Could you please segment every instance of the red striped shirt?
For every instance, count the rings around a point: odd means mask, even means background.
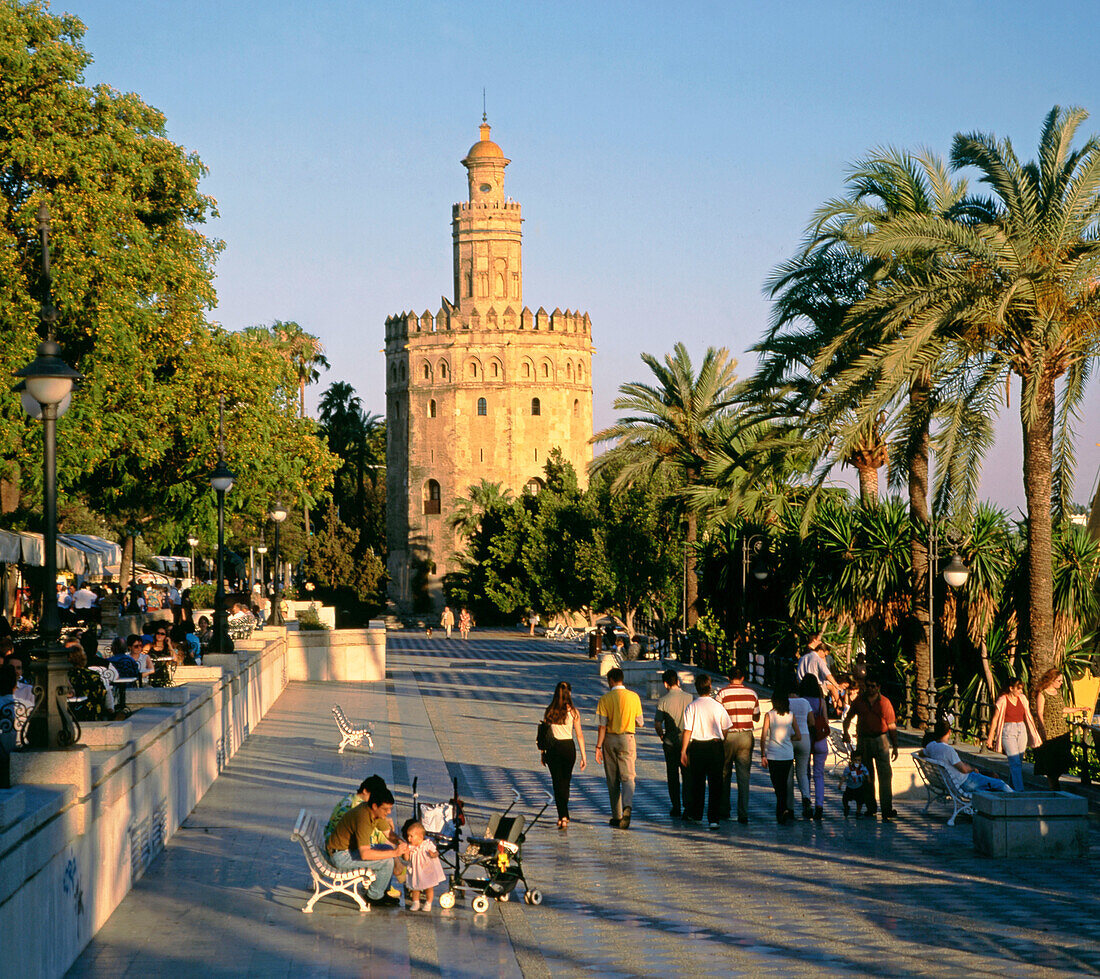
[[[714,698],[728,711],[734,730],[752,730],[754,726],[754,721],[759,718],[759,702],[756,693],[750,688],[742,684],[738,685],[730,684],[718,691]]]

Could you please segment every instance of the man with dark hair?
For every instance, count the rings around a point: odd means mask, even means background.
[[[721,802],[721,819],[729,819],[731,812],[731,781],[735,769],[737,784],[737,804],[738,822],[743,825],[748,823],[748,807],[750,784],[750,775],[754,745],[754,724],[760,720],[759,700],[755,692],[744,684],[744,671],[736,666],[729,673],[729,684],[717,692],[716,700],[729,713],[731,728],[726,733],[724,742],[723,787]]]
[[[1013,792],[1012,788],[1002,780],[984,774],[961,760],[955,748],[946,743],[952,732],[952,726],[948,720],[942,718],[936,722],[933,740],[923,747],[921,753],[926,757],[938,762],[944,767],[946,775],[957,788],[967,795],[972,795],[975,791],[996,792]]]
[[[681,763],[690,770],[690,803],[685,812],[685,821],[700,822],[703,815],[704,791],[707,796],[707,816],[710,830],[718,830],[721,805],[721,788],[724,736],[731,726],[729,714],[711,695],[711,681],[709,675],[700,673],[695,677],[695,685],[698,696],[684,711],[682,740]]]
[[[629,828],[632,812],[632,802],[635,785],[635,770],[637,750],[635,740],[635,730],[643,724],[641,702],[637,694],[625,688],[623,671],[616,666],[607,672],[608,692],[601,697],[597,705],[598,731],[595,750],[595,761],[604,765],[612,813],[609,823],[612,827]]]
[[[343,816],[326,840],[326,849],[333,865],[342,870],[366,867],[375,872],[375,879],[367,889],[367,902],[373,906],[397,906],[400,902],[398,898],[385,895],[394,872],[394,860],[404,856],[408,851],[407,844],[396,837],[390,819],[395,799],[387,788],[370,791],[370,802],[354,807]]]
[[[654,726],[661,742],[666,764],[666,775],[671,805],[670,816],[675,819],[681,817],[681,773],[684,777],[683,787],[685,798],[688,791],[686,772],[681,765],[681,736],[684,710],[693,700],[680,686],[680,677],[676,670],[667,669],[661,677],[667,692],[657,701]]]
[[[874,786],[877,775],[883,821],[889,821],[897,815],[892,805],[892,760],[896,760],[898,755],[895,711],[889,700],[881,694],[881,684],[877,678],[869,678],[861,685],[861,689],[843,723],[843,735],[846,743],[850,743],[849,728],[853,718],[857,718],[857,747],[868,772],[869,792],[873,801],[869,815],[874,815]]]

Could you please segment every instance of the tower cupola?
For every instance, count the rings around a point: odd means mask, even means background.
[[[483,121],[480,127],[480,139],[470,149],[465,158],[461,161],[468,171],[469,195],[469,202],[503,202],[504,169],[511,161],[506,159],[500,147],[490,139],[491,129],[483,113]]]

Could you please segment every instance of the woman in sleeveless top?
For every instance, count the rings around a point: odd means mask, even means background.
[[[1066,716],[1069,710],[1064,703],[1061,691],[1063,680],[1060,670],[1052,669],[1043,674],[1036,686],[1036,722],[1043,742],[1036,752],[1036,773],[1046,776],[1050,790],[1057,790],[1060,777],[1068,771],[1072,763],[1069,727]]]
[[[558,816],[558,828],[566,829],[569,821],[568,805],[572,772],[578,756],[574,741],[575,733],[580,751],[580,770],[586,769],[586,752],[580,716],[571,699],[571,686],[567,681],[558,682],[551,704],[545,710],[544,719],[550,726],[551,741],[543,756],[543,763],[549,768]]]
[[[997,700],[986,746],[993,751],[1003,751],[1007,758],[1010,772],[1010,782],[1014,791],[1024,791],[1024,784],[1022,766],[1024,752],[1029,747],[1037,747],[1041,742],[1029,709],[1022,679],[1013,678]]]

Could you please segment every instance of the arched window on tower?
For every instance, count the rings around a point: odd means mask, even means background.
[[[431,380],[431,366],[426,362],[423,366],[423,376],[425,380]]]
[[[448,377],[449,371],[448,366],[446,361],[441,361],[439,367],[440,379],[446,381]]]
[[[440,484],[433,479],[429,479],[425,485],[424,491],[423,508],[423,514],[440,514],[441,510],[441,497]]]
[[[531,365],[525,361],[522,366],[522,376],[525,378],[530,378],[531,374]]]
[[[575,399],[573,405],[573,417],[575,418],[579,417],[579,400]]]
[[[464,298],[472,298],[472,275],[469,273],[465,273],[463,277],[463,292]]]
[[[531,400],[531,416],[541,416],[541,406],[540,399],[536,397]]]
[[[495,280],[495,298],[505,298],[506,294],[505,276],[501,273],[497,273]]]
[[[545,362],[542,365],[542,374],[543,378],[549,378],[550,374],[550,368],[549,363]]]
[[[435,418],[437,415],[437,407],[435,399],[430,399],[428,406],[428,418]]]
[[[487,403],[486,398],[482,397],[477,400],[477,416],[487,416]]]

